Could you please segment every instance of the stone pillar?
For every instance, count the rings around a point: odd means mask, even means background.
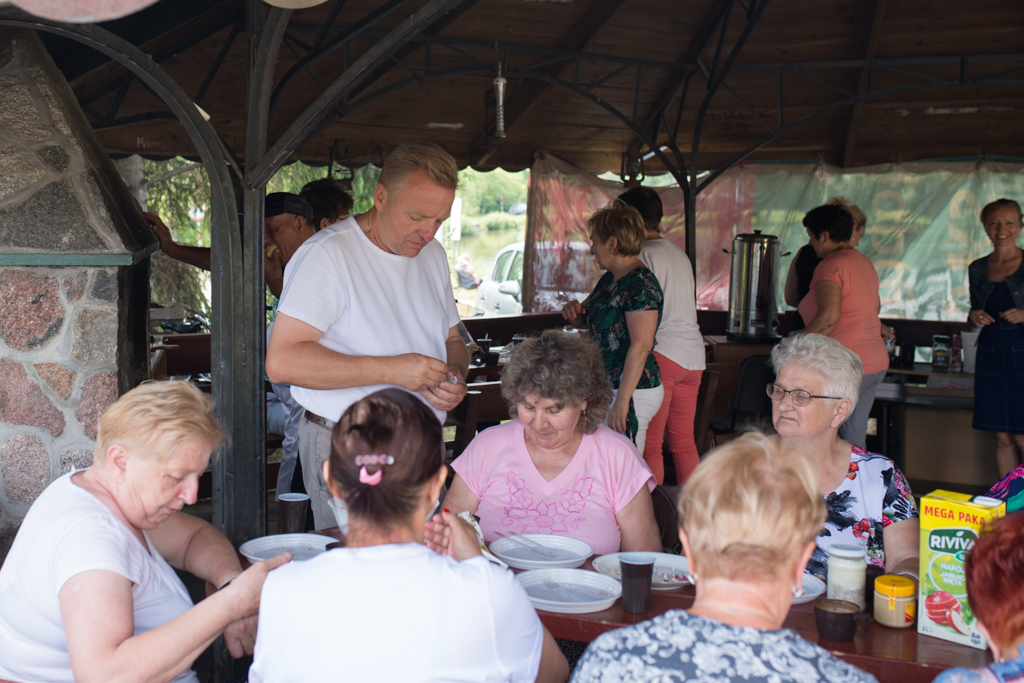
[[[24,516],[32,502],[50,481],[75,467],[86,467],[90,464],[100,414],[118,395],[118,318],[116,271],[87,268],[9,268],[0,269],[0,361],[0,481],[0,556],[4,556],[14,535],[9,528]]]
[[[0,562],[4,558],[18,526],[33,501],[52,480],[73,468],[91,464],[99,418],[107,405],[148,375],[148,256],[157,247],[138,207],[78,106],[68,86],[33,32],[0,29],[0,330]]]

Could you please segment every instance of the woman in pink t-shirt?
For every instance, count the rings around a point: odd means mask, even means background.
[[[481,432],[452,466],[457,473],[442,506],[453,513],[469,510],[480,518],[480,524],[487,542],[508,534],[558,534],[586,541],[597,554],[639,550],[658,551],[662,549],[650,493],[656,480],[630,440],[604,426],[612,395],[600,353],[594,344],[573,334],[550,330],[517,346],[502,373],[502,393],[516,419]]]
[[[799,304],[798,310],[806,325],[802,332],[823,334],[838,341],[859,356],[864,366],[862,382],[856,407],[851,415],[840,428],[839,437],[864,449],[866,445],[866,430],[868,417],[878,385],[885,376],[889,362],[880,319],[879,279],[871,261],[855,249],[851,241],[854,223],[851,213],[842,205],[828,204],[816,208],[807,213],[803,220],[811,246],[822,260],[815,270],[810,291]]]

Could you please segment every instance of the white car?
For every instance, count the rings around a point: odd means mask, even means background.
[[[561,306],[571,300],[583,301],[590,292],[600,276],[596,261],[590,254],[590,244],[580,241],[565,243],[562,249],[556,249],[553,242],[542,242],[535,244],[535,273],[539,273],[536,312],[561,310]],[[477,289],[475,304],[475,315],[517,315],[522,313],[522,286],[525,242],[517,242],[505,247],[498,253],[489,276],[485,277]]]

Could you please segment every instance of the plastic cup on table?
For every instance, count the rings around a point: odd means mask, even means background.
[[[838,642],[848,642],[853,640],[860,624],[866,625],[868,617],[855,603],[831,599],[815,601],[814,606],[816,625],[820,636],[827,641]]]
[[[649,610],[651,586],[655,557],[650,553],[628,552],[619,555],[622,589],[622,604],[625,612],[640,614],[645,613]]]
[[[309,495],[302,493],[286,493],[280,495],[278,499],[278,531],[283,534],[302,533],[305,529],[306,514],[310,499]]]

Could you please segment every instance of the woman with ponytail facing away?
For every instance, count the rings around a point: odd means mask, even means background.
[[[347,504],[349,515],[348,545],[292,566],[293,571],[274,574],[275,582],[266,584],[260,601],[260,625],[250,683],[335,681],[341,676],[347,681],[565,681],[569,667],[512,573],[492,564],[481,555],[473,528],[447,511],[427,521],[448,472],[443,462],[441,426],[432,412],[414,395],[399,389],[385,389],[352,404],[333,429],[330,458],[322,474],[330,493]]]

